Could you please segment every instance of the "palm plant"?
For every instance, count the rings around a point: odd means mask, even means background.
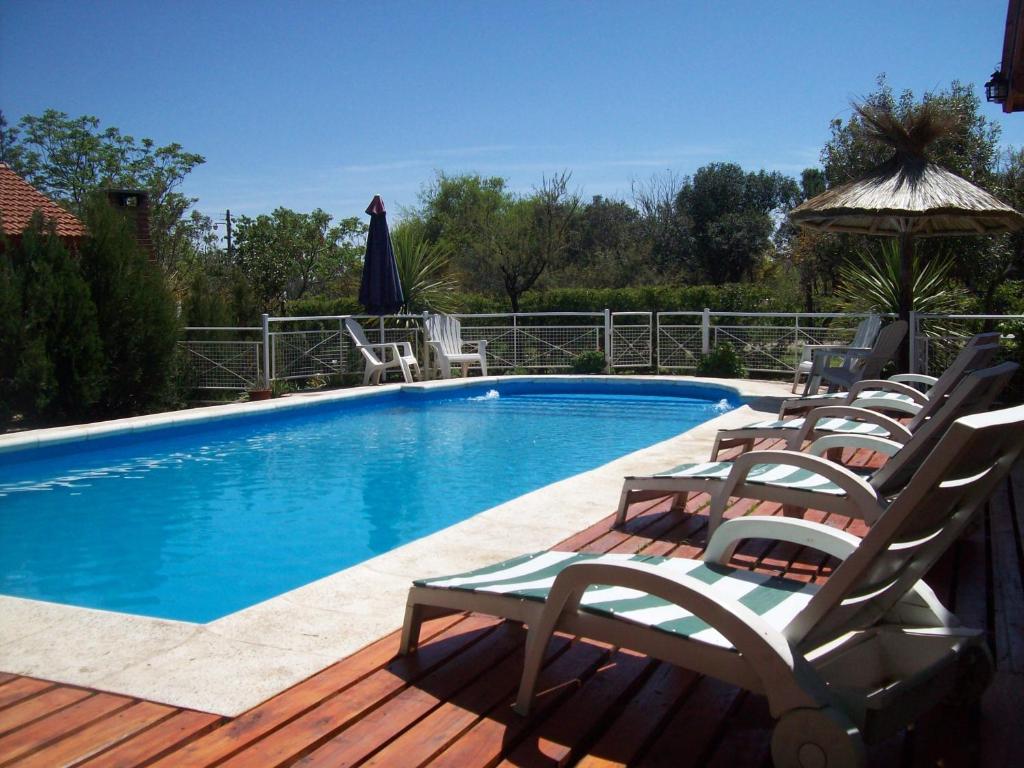
[[[451,312],[455,307],[455,295],[459,284],[449,273],[452,251],[446,244],[427,241],[417,227],[410,225],[400,225],[391,232],[392,244],[405,300],[402,312],[411,314],[428,310],[444,313]]]
[[[900,281],[901,255],[899,241],[886,239],[881,245],[880,254],[862,253],[860,261],[847,261],[839,270],[841,284],[835,291],[844,311],[898,313],[901,303],[901,286]],[[939,314],[952,313],[960,308],[956,285],[950,276],[954,263],[950,257],[934,257],[924,261],[915,254],[912,263],[912,311]]]

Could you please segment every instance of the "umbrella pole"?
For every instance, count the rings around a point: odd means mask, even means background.
[[[905,230],[900,235],[899,241],[901,258],[900,269],[899,319],[906,321],[908,325],[908,337],[901,343],[900,352],[898,358],[905,372],[911,370],[909,356],[910,352],[909,335],[912,330],[909,326],[910,316],[913,306],[913,270],[914,240],[912,234]]]

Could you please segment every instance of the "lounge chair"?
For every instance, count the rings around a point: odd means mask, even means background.
[[[936,410],[904,443],[864,434],[836,433],[819,438],[804,452],[781,450],[750,451],[734,460],[681,465],[651,476],[631,476],[625,478],[615,521],[618,526],[624,522],[629,504],[638,492],[646,496],[675,495],[674,510],[684,509],[688,493],[705,491],[711,494],[708,530],[711,537],[721,523],[730,496],[767,498],[785,505],[788,514],[800,509],[815,509],[863,519],[873,524],[872,511],[903,487],[955,419],[986,410],[1006,385],[1018,367],[1016,363],[1004,363],[998,366],[969,374],[960,383],[943,407]],[[887,455],[889,459],[877,470],[859,473],[821,457],[829,450],[845,447],[865,448]],[[861,517],[865,509],[870,517]]]
[[[744,451],[749,450],[757,439],[786,438],[790,449],[798,450],[806,440],[833,433],[866,434],[906,442],[917,428],[932,416],[935,410],[942,407],[949,393],[969,371],[985,368],[999,349],[998,343],[979,345],[969,343],[939,379],[933,379],[931,397],[921,393],[902,382],[888,380],[863,380],[854,385],[849,394],[838,401],[827,396],[817,399],[808,416],[801,418],[758,421],[738,428],[723,429],[718,432],[711,456],[716,461],[721,450],[739,446]],[[882,413],[884,411],[896,411],[914,416],[906,425]]]
[[[420,367],[409,342],[371,343],[369,342],[361,325],[353,318],[346,318],[344,322],[347,331],[362,355],[365,363],[363,385],[382,383],[387,371],[393,369],[401,370],[405,383],[413,382],[413,371],[420,376]]]
[[[794,376],[792,392],[796,392],[801,376],[809,376],[813,367],[813,355],[827,352],[831,354],[843,354],[853,349],[866,351],[872,346],[881,327],[881,318],[876,315],[870,315],[859,323],[855,331],[853,339],[849,345],[806,344],[802,347],[800,360],[797,365]]]
[[[447,315],[424,313],[424,325],[428,347],[431,351],[443,378],[450,378],[452,363],[461,365],[463,377],[467,377],[471,365],[479,366],[482,376],[487,376],[486,340],[462,340],[461,323],[457,318]],[[466,346],[476,346],[475,351],[470,352],[466,351]]]
[[[852,386],[848,392],[836,392],[810,395],[784,400],[778,413],[780,419],[824,405],[850,404],[857,399],[865,400],[861,405],[874,406],[888,410],[917,413],[916,405],[923,405],[934,393],[945,395],[969,367],[983,367],[984,363],[980,365],[972,363],[969,351],[971,347],[998,345],[1002,334],[998,332],[987,332],[974,335],[968,340],[957,357],[939,378],[922,374],[896,374],[885,379],[863,379]]]
[[[913,721],[945,697],[965,702],[979,698],[992,676],[992,663],[982,631],[963,627],[921,579],[961,533],[1020,456],[1024,445],[1024,405],[1011,409],[963,418],[954,423],[893,504],[862,514],[878,520],[863,539],[825,525],[778,517],[749,517],[729,521],[718,530],[700,561],[615,554],[539,553],[456,576],[418,580],[409,592],[400,653],[414,649],[423,619],[470,610],[525,622],[529,629],[516,710],[528,714],[551,634],[563,632],[630,649],[764,695],[777,724],[772,735],[772,755],[775,766],[864,766],[866,744],[877,743]],[[814,548],[842,561],[823,586],[729,566],[737,544],[746,539],[776,540]]]
[[[804,395],[814,395],[821,384],[825,384],[830,392],[841,388],[849,390],[860,379],[878,379],[885,365],[894,358],[903,339],[906,334],[908,325],[906,321],[897,320],[884,327],[879,333],[870,350],[850,350],[840,355],[826,352],[814,355],[812,369],[809,375]],[[831,365],[838,356],[841,364]]]

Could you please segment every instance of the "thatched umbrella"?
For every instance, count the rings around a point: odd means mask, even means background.
[[[855,104],[872,138],[894,148],[894,156],[859,179],[836,187],[804,202],[789,214],[791,221],[800,226],[827,232],[841,232],[899,238],[901,255],[899,317],[907,320],[913,305],[913,247],[915,237],[954,236],[1000,233],[1024,228],[1024,216],[992,195],[959,176],[927,160],[924,147],[950,130],[950,121],[926,104],[905,123],[886,109]]]

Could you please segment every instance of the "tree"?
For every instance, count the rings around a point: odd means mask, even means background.
[[[633,182],[632,187],[633,203],[640,215],[641,239],[646,244],[653,262],[659,274],[669,277],[694,277],[692,259],[694,246],[692,229],[693,223],[687,212],[678,208],[679,192],[688,179],[670,172],[653,176],[646,182]]]
[[[98,404],[107,414],[120,416],[145,412],[170,405],[174,358],[179,332],[176,304],[159,270],[140,249],[125,219],[117,213],[101,195],[94,195],[86,204],[85,222],[90,235],[82,242],[82,271],[96,309],[97,329],[101,341],[107,384]]]
[[[676,197],[676,208],[690,220],[694,242],[694,263],[702,277],[714,284],[739,281],[745,278],[752,280],[762,259],[772,250],[771,236],[776,228],[774,216],[789,208],[799,195],[795,181],[777,172],[768,173],[764,171],[745,173],[740,166],[730,163],[715,163],[700,168],[691,179],[685,179]]]
[[[492,251],[499,222],[510,214],[516,198],[505,189],[506,181],[499,177],[484,178],[476,174],[452,176],[439,172],[431,183],[420,192],[420,210],[413,215],[422,221],[424,239],[449,249],[461,285],[468,290],[489,292],[500,290],[501,284],[494,270],[485,263],[486,256]]]
[[[580,205],[579,197],[567,189],[572,174],[562,172],[550,178],[545,178],[530,198],[517,201],[492,231],[490,258],[499,272],[513,312],[519,312],[521,295],[533,287],[545,270],[563,254],[569,245],[568,235]]]
[[[261,215],[254,218],[243,216],[237,222],[234,261],[249,280],[264,312],[281,309],[286,298],[301,299],[311,290],[321,290],[333,280],[348,278],[350,282],[360,272],[362,249],[361,242],[367,227],[354,217],[343,220],[331,227],[332,217],[319,208],[307,214],[280,207],[270,215]]]
[[[173,143],[158,147],[149,137],[138,140],[114,127],[101,128],[100,119],[89,115],[73,118],[63,112],[51,109],[38,116],[24,116],[15,131],[4,131],[13,137],[3,152],[12,168],[45,194],[79,215],[84,215],[87,198],[93,191],[107,187],[144,189],[149,194],[152,242],[157,261],[166,271],[172,267],[175,253],[171,243],[187,209],[196,201],[176,191],[188,174],[205,160],[201,155],[184,151],[180,144]]]

